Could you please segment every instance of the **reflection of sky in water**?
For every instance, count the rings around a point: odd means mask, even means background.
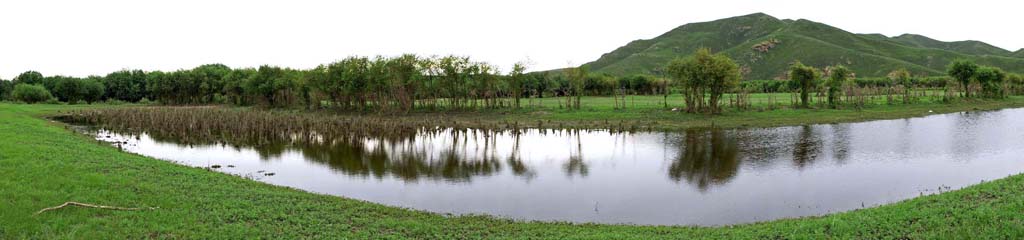
[[[315,145],[244,147],[215,145],[187,146],[155,141],[147,135],[129,138],[125,150],[194,166],[221,165],[220,171],[253,177],[265,182],[392,205],[445,213],[482,213],[522,219],[617,223],[718,225],[822,214],[893,202],[932,192],[943,186],[957,188],[1021,172],[1024,137],[1024,108],[991,112],[946,114],[920,118],[857,123],[740,130],[623,134],[595,131],[526,131],[517,136],[507,132],[489,135],[449,131],[418,136],[412,140],[395,142],[372,140]],[[274,172],[275,176],[264,176],[260,171]]]

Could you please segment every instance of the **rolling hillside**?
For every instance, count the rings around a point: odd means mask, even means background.
[[[919,35],[906,34],[892,38],[879,34],[855,34],[828,25],[807,20],[781,20],[762,13],[748,15],[707,22],[686,24],[652,39],[634,41],[601,56],[598,60],[585,64],[594,72],[622,75],[642,73],[658,74],[661,67],[674,58],[692,54],[697,48],[707,47],[716,52],[723,52],[737,61],[743,68],[745,79],[770,79],[783,77],[789,64],[796,60],[819,68],[831,65],[841,64],[851,68],[860,76],[883,76],[892,70],[902,67],[922,75],[941,75],[949,61],[959,58],[973,59],[981,64],[998,66],[1012,72],[1024,72],[1024,50],[1012,52],[978,41],[943,42]]]

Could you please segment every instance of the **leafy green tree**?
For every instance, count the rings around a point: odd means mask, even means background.
[[[841,97],[842,91],[843,86],[848,82],[849,76],[853,74],[849,69],[843,66],[839,65],[831,68],[829,79],[827,83],[828,91],[828,104],[833,107],[837,106]]]
[[[53,97],[49,91],[43,86],[38,84],[32,84],[18,83],[14,88],[12,94],[13,99],[31,104],[46,101],[52,99]]]
[[[804,65],[801,62],[797,61],[790,68],[790,80],[799,87],[800,93],[801,106],[806,108],[810,106],[810,92],[817,86],[817,82],[820,76],[818,70],[812,67]]]
[[[633,94],[653,94],[656,87],[654,83],[655,81],[655,77],[648,75],[640,74],[622,78],[620,85],[625,87],[632,91]]]
[[[55,86],[52,89],[52,93],[58,100],[69,103],[73,104],[79,101],[83,100],[85,94],[83,85],[80,79],[66,78],[56,80]]]
[[[268,106],[273,107],[279,107],[288,105],[292,103],[291,94],[290,90],[294,88],[294,75],[279,67],[265,65],[258,68],[254,76],[248,78],[243,87],[246,93],[260,100]]]
[[[44,78],[42,74],[38,72],[34,71],[27,71],[20,74],[13,79],[13,84],[17,85],[18,84],[27,84],[31,85],[38,84],[42,84]]]
[[[368,71],[369,63],[369,59],[365,57],[351,57],[344,60],[339,64],[328,69],[330,77],[333,81],[337,81],[343,90],[342,94],[348,102],[355,102],[352,104],[346,104],[357,106],[361,110],[365,110],[367,101],[367,89],[369,78]]]
[[[701,107],[696,104],[700,104],[703,100],[703,94],[699,87],[701,85],[698,70],[696,65],[692,58],[676,58],[668,63],[666,70],[673,81],[674,85],[678,86],[682,89],[685,105],[686,112],[696,112]]]
[[[891,72],[887,75],[888,79],[892,82],[893,85],[912,86],[913,82],[912,76],[908,70],[904,68],[900,68]]]
[[[948,66],[947,71],[948,75],[954,78],[959,83],[962,88],[964,92],[964,97],[970,97],[970,92],[969,87],[971,82],[974,78],[975,74],[978,70],[979,66],[973,62],[968,60],[960,59],[955,60]]]
[[[0,101],[7,100],[11,99],[10,98],[11,93],[13,90],[14,85],[12,81],[0,79]]]
[[[55,94],[56,88],[58,84],[64,81],[69,80],[76,79],[71,77],[63,76],[57,75],[59,76],[55,76],[43,77],[43,79],[41,85],[42,85],[50,92]]]
[[[588,75],[588,70],[585,65],[578,67],[572,67],[565,70],[568,82],[568,86],[570,94],[567,95],[567,106],[571,109],[581,109],[581,104],[580,100],[585,88],[585,82]]]
[[[1006,89],[1012,93],[1010,94],[1021,94],[1024,90],[1024,77],[1019,74],[1008,74],[1007,79],[1007,85],[1008,85],[1010,89]]]
[[[178,96],[180,93],[176,90],[176,86],[169,75],[171,75],[161,71],[154,71],[147,74],[146,79],[147,85],[147,91],[150,93],[149,98],[165,104],[181,104],[178,100]]]
[[[666,70],[678,86],[682,87],[687,112],[706,111],[714,113],[720,112],[719,101],[725,92],[737,86],[740,78],[739,68],[735,62],[724,54],[712,54],[710,49],[704,48],[697,50],[693,56],[686,58],[678,58],[672,61],[666,66]],[[705,102],[705,96],[709,96]]]
[[[231,72],[232,69],[222,64],[205,64],[191,70],[192,75],[195,79],[193,82],[197,88],[195,93],[197,97],[193,102],[198,103],[219,103],[218,101],[223,99],[222,91],[225,85],[225,76]]]
[[[314,90],[327,98],[331,106],[338,107],[343,101],[342,97],[344,89],[343,84],[339,79],[341,77],[332,74],[338,73],[330,71],[333,68],[339,68],[341,65],[339,61],[325,65],[321,65],[309,71],[306,75],[307,81]]]
[[[888,75],[888,79],[892,82],[893,86],[900,86],[902,89],[902,94],[904,103],[910,103],[910,90],[913,85],[913,80],[911,75],[909,71],[903,68],[892,71]]]
[[[708,105],[713,113],[717,113],[721,112],[719,105],[721,99],[725,92],[734,88],[738,85],[741,75],[738,65],[730,58],[723,54],[715,54],[712,58],[702,61],[698,61],[706,72],[708,88],[709,100]]]
[[[534,72],[530,73],[526,73],[523,84],[523,88],[527,95],[534,96],[539,98],[543,98],[546,91],[550,91],[551,83],[551,79],[549,79],[548,72]]]
[[[514,65],[509,75],[509,78],[511,90],[511,94],[514,98],[514,108],[520,108],[520,99],[523,94],[524,83],[527,77],[525,74],[526,68],[524,63],[518,62],[514,64]]]
[[[121,70],[107,75],[104,79],[104,85],[107,89],[106,90],[107,98],[130,102],[136,102],[147,96],[148,96],[146,82],[147,80],[145,71],[140,70]],[[182,92],[182,94],[191,94],[188,92]]]
[[[389,80],[385,85],[389,86],[390,93],[389,97],[397,106],[398,110],[405,112],[410,111],[414,106],[417,91],[421,86],[421,70],[419,67],[419,57],[411,54],[406,54],[396,58],[387,60],[386,72]]]
[[[452,56],[445,56],[440,59],[437,64],[440,72],[439,87],[441,91],[440,97],[447,100],[448,107],[457,109],[465,107],[469,93],[465,86],[470,64],[468,58]]]
[[[389,83],[391,79],[388,75],[388,60],[378,56],[368,62],[367,73],[367,83],[366,90],[370,95],[369,97],[373,103],[373,106],[379,111],[384,111],[387,106],[388,97],[387,94],[391,93]]]
[[[339,102],[336,97],[330,96],[331,95],[340,95],[342,88],[333,88],[328,78],[328,65],[320,65],[312,69],[303,72],[303,79],[304,77],[306,87],[311,88],[308,94],[316,103],[322,103],[324,97],[332,106],[336,106]],[[320,108],[322,104],[311,104],[311,108]]]
[[[102,77],[95,76],[91,76],[81,81],[82,93],[82,100],[83,100],[90,104],[96,102],[101,101],[105,93],[105,88],[102,83]]]
[[[974,78],[982,85],[982,92],[985,97],[996,98],[1000,98],[1004,97],[1003,86],[1007,78],[1007,74],[1001,69],[996,67],[983,66],[976,69]]]
[[[246,93],[245,86],[249,79],[256,75],[257,70],[250,68],[246,68],[244,69],[235,69],[230,72],[224,77],[225,81],[225,84],[222,91],[230,103],[237,105],[248,105],[251,103],[246,99],[250,99]]]

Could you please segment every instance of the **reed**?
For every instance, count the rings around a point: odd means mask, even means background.
[[[89,125],[120,133],[136,134],[145,133],[156,139],[171,139],[184,144],[208,144],[213,143],[241,145],[296,144],[348,141],[355,139],[375,139],[387,141],[405,141],[418,135],[435,133],[441,131],[472,131],[483,135],[503,134],[537,128],[566,129],[570,128],[541,121],[522,122],[515,120],[494,120],[467,119],[453,120],[442,117],[425,117],[391,116],[373,114],[363,115],[342,115],[319,112],[276,111],[247,108],[237,108],[206,106],[202,107],[134,107],[75,110],[58,114],[55,119],[74,124]],[[603,121],[581,121],[573,123],[571,129],[602,129],[613,133],[649,131],[656,122],[651,121],[624,120],[615,122]]]

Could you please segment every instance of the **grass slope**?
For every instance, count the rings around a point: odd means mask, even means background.
[[[891,38],[893,40],[913,46],[940,49],[964,54],[975,55],[987,55],[1012,56],[1012,52],[1006,50],[983,42],[970,40],[966,41],[945,42],[933,39],[925,36],[914,34],[905,34]]]
[[[759,13],[707,22],[686,24],[655,38],[647,40],[637,40],[604,55],[596,61],[586,64],[592,71],[620,75],[643,73],[658,74],[666,63],[675,57],[691,55],[696,48],[707,47],[717,52],[724,52],[750,71],[745,75],[745,79],[771,79],[783,76],[789,64],[796,60],[819,68],[837,64],[847,65],[860,76],[882,76],[898,68],[906,68],[917,74],[942,75],[946,66],[950,61],[960,58],[971,59],[983,64],[997,66],[1013,72],[1024,72],[1024,58],[1019,57],[1020,53],[1013,53],[978,41],[943,42],[918,35],[906,35],[890,38],[877,34],[855,34],[828,25],[807,20],[781,20],[765,14]],[[753,46],[771,39],[782,41],[766,52],[754,51]]]
[[[404,238],[447,239],[451,238],[652,239],[681,238],[872,238],[994,238],[1007,239],[1024,238],[1024,174],[938,195],[926,196],[885,206],[825,216],[718,228],[637,226],[525,222],[499,219],[483,216],[464,216],[454,217],[402,209],[349,199],[310,193],[261,183],[232,176],[122,152],[70,131],[39,116],[81,106],[37,105],[0,104],[0,197],[0,239],[36,238],[51,239],[198,238],[209,239],[278,238]],[[65,202],[72,201],[128,207],[160,207],[152,211],[120,211],[85,208],[68,208],[32,215],[40,209]]]

